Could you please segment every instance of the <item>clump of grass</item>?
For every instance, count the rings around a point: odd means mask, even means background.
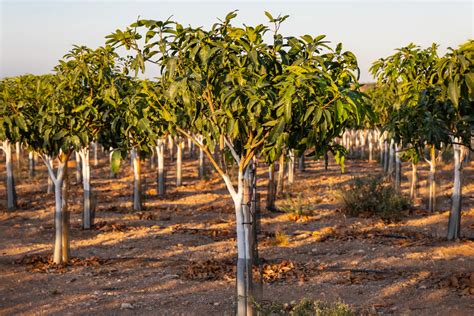
[[[277,231],[276,230],[274,239],[273,244],[277,246],[288,246],[289,244],[289,236],[283,232],[279,231]]]
[[[349,184],[349,188],[340,189],[338,194],[343,205],[342,211],[349,216],[376,216],[387,222],[399,221],[410,207],[410,203],[408,199],[402,195],[391,185],[381,177],[371,176],[369,177],[360,177],[352,179]]]
[[[341,302],[329,303],[320,301],[316,301],[305,298],[298,302],[285,303],[285,304],[273,302],[268,304],[256,305],[257,315],[281,315],[304,316],[308,315],[323,316],[355,316],[356,314],[351,310],[349,306]]]
[[[309,213],[306,206],[304,205],[302,195],[300,192],[296,197],[297,198],[292,198],[291,196],[287,196],[287,198],[285,202],[280,208],[282,211],[286,213],[290,220],[296,221],[300,219],[304,219],[308,217]]]

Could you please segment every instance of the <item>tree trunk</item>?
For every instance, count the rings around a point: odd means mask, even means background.
[[[83,229],[89,229],[92,227],[94,220],[94,210],[92,206],[92,192],[90,180],[90,158],[89,147],[83,148],[79,151],[81,157],[82,167],[83,195]]]
[[[435,147],[433,144],[430,149],[430,159],[429,163],[430,167],[429,176],[429,195],[428,208],[430,212],[434,212],[436,208],[436,184],[435,180],[436,166],[436,158]]]
[[[154,151],[152,147],[151,149],[151,155],[149,159],[150,165],[150,169],[154,169],[155,165],[154,167],[155,161],[155,149]]]
[[[31,151],[30,151],[28,155],[28,174],[30,178],[34,178],[35,174],[35,153]]]
[[[462,162],[463,158],[462,155],[461,146],[457,144],[453,144],[454,156],[454,184],[452,198],[452,206],[451,211],[449,217],[447,237],[448,240],[456,240],[460,238],[461,220],[461,213],[462,191]],[[457,143],[460,140],[456,138],[454,141]]]
[[[385,138],[384,143],[384,154],[383,165],[384,173],[387,174],[388,174],[389,160],[389,147],[388,142]]]
[[[109,157],[110,173],[110,177],[113,178],[117,178],[117,173],[114,172],[112,167],[112,163],[113,153],[112,148],[109,153]]]
[[[327,152],[325,152],[324,157],[324,165],[325,171],[328,171],[329,157]]]
[[[170,135],[168,135],[168,149],[169,153],[170,161],[173,161],[174,159],[174,140],[172,136]]]
[[[288,170],[288,183],[290,186],[294,184],[294,179],[295,161],[295,157],[293,149],[292,151],[291,149],[289,153]]]
[[[305,158],[304,153],[302,153],[299,158],[298,161],[298,168],[300,172],[304,172],[305,170]]]
[[[192,159],[194,158],[194,144],[191,138],[188,138],[187,141],[188,144],[189,158]]]
[[[372,131],[369,131],[368,136],[368,143],[369,155],[368,159],[369,163],[373,161],[373,135]]]
[[[157,190],[159,196],[164,196],[166,189],[166,180],[164,164],[165,141],[163,139],[159,139],[158,142],[156,149],[157,155],[157,163],[158,167],[157,174],[157,181],[158,185]]]
[[[276,209],[275,205],[276,195],[275,171],[275,164],[271,163],[268,170],[269,174],[269,178],[268,183],[267,192],[266,209],[270,211],[275,211]]]
[[[237,250],[238,254],[237,267],[237,315],[253,315],[253,287],[252,268],[253,264],[252,255],[252,218],[250,212],[251,182],[248,176],[249,172],[245,172],[245,178],[243,172],[239,170],[239,179],[244,179],[239,181],[239,192],[242,192],[241,198],[234,199],[234,203],[236,212],[237,238]]]
[[[279,166],[277,182],[277,195],[282,194],[283,194],[284,188],[285,161],[285,154],[283,151],[279,159]]]
[[[97,146],[98,148],[98,143],[96,142],[93,143],[94,157],[94,166],[98,166],[98,151]]]
[[[82,167],[80,154],[76,151],[75,153],[76,171],[75,173],[76,177],[76,184],[80,184],[82,181]]]
[[[379,162],[382,167],[383,167],[385,162],[384,161],[384,146],[385,142],[383,136],[384,135],[379,135],[378,150],[379,148]]]
[[[16,142],[15,145],[16,164],[16,166],[18,170],[18,174],[22,173],[21,172],[21,147],[19,142]]]
[[[392,138],[390,141],[389,152],[388,171],[388,175],[393,182],[394,171],[396,170],[394,170],[395,150],[394,140]]]
[[[133,210],[137,211],[141,211],[142,209],[141,182],[141,167],[140,154],[135,150],[137,149],[133,149],[134,154],[133,157],[133,163],[134,181],[133,202]]]
[[[410,190],[410,199],[412,200],[416,199],[417,195],[417,166],[416,164],[412,162],[411,164],[412,168],[412,172]]]
[[[47,193],[53,193],[54,191],[54,183],[51,177],[48,172],[47,183]],[[54,170],[54,163],[51,157],[47,156],[46,159],[45,163],[49,164]]]
[[[67,164],[69,156],[63,153],[60,153],[59,158],[59,164],[56,173],[54,171],[53,161],[51,157],[41,156],[47,167],[49,176],[54,183],[55,199],[55,214],[54,218],[55,224],[55,239],[53,261],[56,264],[66,263],[69,258],[69,230],[67,226],[69,225],[69,214],[67,210],[67,195],[65,198],[63,194],[67,194],[67,186],[64,181],[67,177]]]
[[[205,159],[204,152],[200,146],[199,151],[199,178],[202,179],[205,177]],[[201,141],[202,143],[202,139],[201,137]]]
[[[400,191],[401,185],[401,178],[402,172],[401,167],[401,162],[399,150],[399,145],[397,144],[395,144],[395,186],[396,190]]]
[[[184,142],[179,140],[178,139],[177,146],[177,150],[176,169],[176,186],[181,186],[182,184],[182,161]]]
[[[69,182],[67,174],[68,169],[67,160],[64,166],[64,178],[62,188],[62,199],[61,203],[62,207],[61,206],[62,219],[61,242],[62,246],[61,251],[61,259],[63,264],[67,263],[70,258],[70,214],[68,208],[68,196]]]
[[[6,177],[7,195],[7,210],[12,210],[17,208],[17,197],[14,176],[12,158],[12,148],[11,143],[7,140],[5,140],[2,145],[6,158],[6,171],[7,179]]]

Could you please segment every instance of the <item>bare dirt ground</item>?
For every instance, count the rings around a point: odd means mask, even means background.
[[[156,198],[155,172],[146,161],[143,166],[146,191],[145,211],[131,212],[132,179],[129,163],[125,163],[118,179],[110,179],[105,157],[101,157],[99,165],[93,168],[92,180],[97,196],[97,228],[86,231],[81,229],[81,208],[82,186],[74,183],[74,161],[70,165],[70,193],[72,265],[56,269],[45,262],[52,252],[54,195],[46,193],[46,172],[43,165],[38,165],[36,178],[28,179],[26,159],[22,161],[21,175],[17,176],[19,209],[13,212],[5,212],[5,184],[0,185],[0,314],[51,315],[78,314],[117,315],[232,315],[234,311],[235,277],[235,225],[232,202],[221,180],[215,175],[210,175],[208,180],[198,180],[196,160],[186,159],[184,166],[184,186],[174,186],[174,165],[168,161],[168,191],[165,198]],[[297,220],[287,214],[262,211],[259,252],[265,263],[263,270],[263,299],[284,302],[306,298],[344,302],[361,314],[429,315],[472,315],[474,311],[474,162],[464,168],[462,240],[457,242],[445,242],[452,174],[451,164],[443,164],[438,168],[439,190],[439,212],[428,214],[422,200],[418,200],[413,209],[401,222],[387,224],[378,219],[345,217],[340,211],[337,193],[353,176],[374,174],[380,170],[378,164],[357,160],[347,162],[347,171],[344,175],[333,162],[325,172],[322,162],[308,162],[306,172],[296,174],[296,182],[277,202],[278,206],[301,204],[308,215]],[[420,171],[420,196],[426,195],[427,166],[423,164]],[[260,168],[259,189],[264,210],[266,179],[265,170]],[[403,190],[408,190],[408,166],[404,166]],[[0,178],[4,180],[5,170],[3,161],[0,168]],[[279,242],[274,236],[281,232]]]

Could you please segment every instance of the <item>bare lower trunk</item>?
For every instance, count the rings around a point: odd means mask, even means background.
[[[205,158],[204,153],[202,149],[203,148],[199,148],[199,178],[202,179],[205,177]]]
[[[76,171],[75,173],[76,177],[76,184],[78,184],[82,182],[82,167],[80,154],[76,151],[75,153]]]
[[[246,316],[253,315],[253,302],[254,298],[253,291],[253,286],[252,269],[253,265],[252,224],[252,217],[250,213],[251,183],[247,172],[245,172],[245,177],[243,177],[242,171],[239,171],[239,178],[244,178],[243,181],[239,181],[239,192],[243,192],[241,199],[234,199],[236,213],[237,235],[237,248],[238,252],[237,271],[237,315],[244,315]]]
[[[298,160],[298,168],[300,172],[304,172],[305,170],[305,158],[304,153],[302,154],[301,155]]]
[[[47,186],[47,193],[53,193],[54,189],[54,183],[51,177],[51,176],[48,175]],[[47,156],[49,157],[44,158],[46,159],[46,163],[50,164],[53,169],[54,169],[54,163],[51,157]]]
[[[163,196],[165,193],[166,189],[166,185],[165,180],[166,182],[164,163],[165,141],[159,138],[158,143],[158,144],[156,148],[157,154],[157,163],[158,167],[157,174],[157,181],[158,185],[157,190],[159,196]]]
[[[388,174],[389,158],[389,148],[388,141],[386,140],[384,140],[384,149],[383,153],[384,153],[383,165],[384,173],[387,174]]]
[[[94,166],[98,166],[98,143],[96,142],[93,143],[94,157]]]
[[[401,162],[399,150],[399,145],[397,144],[395,144],[395,188],[398,190],[400,190],[401,184],[401,178],[402,172],[401,167]]]
[[[288,184],[291,185],[294,183],[294,179],[295,161],[295,157],[294,152],[292,149],[289,153],[288,170]]]
[[[452,206],[451,211],[449,217],[447,237],[448,240],[456,240],[460,238],[461,220],[461,213],[462,191],[462,159],[463,159],[461,150],[460,145],[454,143],[453,147],[454,151],[454,184],[452,198]],[[455,142],[459,142],[459,140],[455,138]]]
[[[31,151],[28,154],[28,174],[30,178],[34,178],[35,174],[35,153]]]
[[[180,141],[178,141],[177,144],[177,150],[176,169],[176,184],[177,186],[181,186],[182,184],[182,162],[183,150],[184,142]]]
[[[173,161],[174,159],[174,140],[172,136],[170,135],[168,135],[168,149],[169,153],[170,161]]]
[[[5,140],[2,145],[5,153],[6,159],[6,170],[7,176],[6,180],[7,192],[7,210],[14,210],[17,206],[17,198],[15,184],[13,169],[12,156],[12,152],[11,143],[7,140]]]
[[[374,139],[372,131],[369,131],[368,136],[368,146],[369,154],[368,161],[371,162],[373,161],[373,139]]]
[[[329,157],[327,151],[324,155],[324,163],[325,171],[328,171]]]
[[[140,157],[139,153],[135,151],[134,149],[135,153],[133,156],[133,163],[134,181],[133,202],[133,210],[137,211],[141,211],[142,210],[141,181],[141,164]]]
[[[412,200],[416,199],[417,195],[417,166],[416,164],[412,162],[411,164],[412,168],[411,182],[410,189],[410,199]]]
[[[285,153],[282,153],[279,159],[279,166],[277,182],[277,194],[283,194],[284,188],[285,161]]]
[[[267,210],[274,211],[276,210],[275,204],[276,196],[276,190],[275,171],[275,167],[274,163],[271,163],[268,170],[269,174],[269,177],[267,191],[267,195],[266,206]]]
[[[15,144],[15,148],[16,162],[16,166],[18,170],[18,173],[22,172],[21,171],[21,147],[19,142],[18,142],[16,143]]]
[[[188,138],[187,140],[189,156],[190,159],[194,158],[194,143],[193,143],[191,138]]]
[[[52,158],[43,156],[42,157],[48,169],[49,176],[54,183],[55,199],[55,214],[54,218],[55,226],[55,238],[53,260],[55,264],[67,263],[69,259],[69,214],[67,208],[67,191],[68,189],[66,181],[67,177],[67,169],[68,155],[61,153],[59,156],[59,162],[56,174],[55,174],[52,162]]]
[[[391,179],[393,182],[394,170],[395,172],[394,164],[395,150],[394,141],[392,138],[390,141],[389,151],[388,168],[387,173],[388,175]]]
[[[89,229],[92,227],[94,218],[94,210],[92,206],[92,192],[90,180],[90,159],[89,148],[82,148],[79,153],[81,157],[82,166],[81,171],[82,169],[83,193],[83,229]]]
[[[430,159],[429,163],[430,167],[429,174],[429,194],[428,209],[430,212],[434,212],[436,208],[436,183],[435,179],[436,167],[436,160],[435,147],[431,145],[430,152]]]
[[[61,259],[63,264],[67,263],[70,258],[70,214],[68,208],[68,197],[69,181],[67,175],[68,168],[67,165],[67,160],[64,167],[64,179],[62,187],[62,206],[61,210],[62,216],[62,225],[61,236],[62,234],[61,242],[62,246],[61,251]]]

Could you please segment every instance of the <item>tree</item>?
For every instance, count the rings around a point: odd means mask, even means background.
[[[100,47],[94,50],[84,46],[74,46],[73,48],[58,65],[55,70],[59,79],[62,83],[61,87],[62,93],[68,95],[68,102],[71,102],[74,106],[73,112],[75,121],[82,126],[81,133],[83,145],[78,150],[80,157],[84,195],[83,200],[83,229],[90,229],[94,219],[95,214],[92,205],[92,191],[90,179],[90,160],[89,156],[90,148],[90,143],[97,141],[99,134],[106,124],[109,115],[107,99],[111,93],[111,87],[115,69],[115,60],[117,56],[110,46]]]
[[[437,101],[438,93],[432,82],[432,77],[436,75],[436,66],[439,59],[437,53],[437,45],[423,49],[413,44],[398,49],[396,53],[386,58],[381,59],[373,63],[371,70],[377,80],[377,85],[381,86],[385,95],[382,100],[383,106],[389,109],[387,124],[384,130],[388,132],[388,136],[406,148],[415,148],[417,155],[404,156],[411,159],[413,171],[412,184],[416,177],[416,163],[420,157],[424,157],[424,149],[427,144],[429,148],[429,159],[424,158],[430,166],[429,181],[430,179],[429,202],[428,210],[434,211],[436,207],[436,184],[435,180],[436,164],[436,149],[440,150],[442,145],[449,142],[449,137],[447,133],[446,124],[449,119],[446,107]]]
[[[144,70],[146,60],[159,65],[161,72],[160,83],[166,102],[160,105],[160,114],[178,134],[190,138],[200,147],[223,180],[233,200],[236,214],[237,246],[238,259],[237,276],[238,315],[252,314],[252,258],[253,254],[252,217],[249,206],[251,198],[251,167],[254,157],[261,156],[269,163],[278,158],[285,145],[306,131],[304,121],[312,122],[312,133],[303,144],[312,145],[328,143],[327,139],[336,135],[334,126],[359,114],[356,95],[357,87],[344,63],[339,64],[330,55],[356,59],[349,52],[341,53],[339,48],[334,52],[323,40],[324,36],[313,37],[309,36],[284,38],[278,31],[280,25],[288,16],[274,18],[267,13],[271,23],[275,24],[273,44],[265,43],[265,35],[270,29],[264,25],[237,27],[231,25],[231,21],[237,14],[231,11],[223,21],[217,23],[209,30],[190,27],[185,28],[178,23],[169,21],[139,20],[124,31],[118,30],[109,36],[109,43],[135,50],[134,66],[137,71]],[[237,178],[232,179],[229,168],[230,163],[237,167]],[[340,74],[339,81],[335,81],[329,72],[338,69]],[[140,47],[142,36],[138,31],[144,27],[146,32],[144,46]],[[322,50],[330,50],[325,55]]]
[[[452,207],[450,213],[448,227],[447,240],[460,239],[461,213],[462,189],[462,164],[464,151],[461,146],[473,150],[471,147],[471,139],[474,133],[474,41],[472,40],[460,45],[458,49],[451,49],[439,62],[437,66],[438,76],[437,84],[441,87],[441,102],[448,103],[448,109],[452,115],[448,126],[454,151],[454,185],[452,199]]]
[[[0,82],[0,141],[2,141],[2,150],[4,151],[6,159],[6,166],[7,210],[14,210],[17,206],[17,196],[15,186],[15,179],[13,170],[12,155],[12,143],[18,143],[21,139],[21,133],[28,129],[22,113],[27,105],[22,98],[31,86],[31,76],[24,76],[13,78],[6,78]]]

